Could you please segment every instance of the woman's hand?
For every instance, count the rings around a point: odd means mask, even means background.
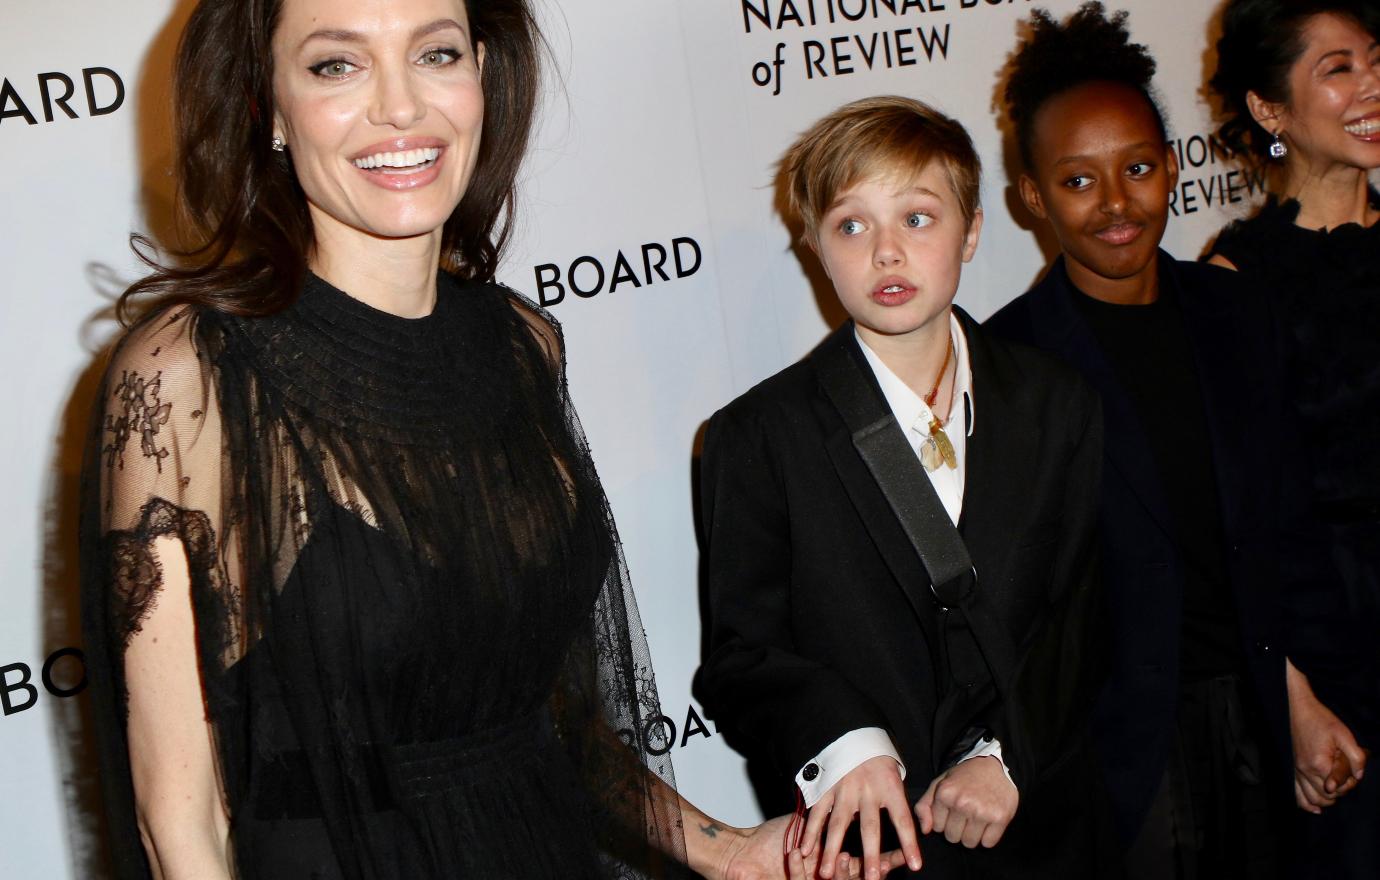
[[[746,829],[725,828],[717,823],[710,823],[709,828],[686,829],[688,833],[727,835],[723,861],[719,870],[706,876],[727,880],[814,880],[819,874],[819,848],[807,859],[798,848],[784,853],[785,836],[791,817],[784,816],[769,820],[754,828]],[[862,861],[845,853],[840,853],[834,864],[833,877],[857,880],[861,877]],[[904,857],[898,850],[881,855],[880,876],[885,876],[891,869],[905,865]]]
[[[1363,775],[1368,756],[1343,722],[1316,698],[1307,679],[1291,662],[1286,662],[1286,677],[1290,721],[1295,767],[1295,789],[1297,806],[1308,812],[1318,814],[1357,785]]]

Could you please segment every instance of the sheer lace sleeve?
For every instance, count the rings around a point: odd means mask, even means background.
[[[163,581],[149,549],[154,539],[173,535],[183,543],[194,579],[218,581],[217,516],[220,509],[222,447],[219,414],[209,374],[195,345],[193,316],[187,307],[179,307],[157,314],[123,340],[108,369],[100,406],[97,475],[100,485],[100,527],[107,550],[107,594],[105,614],[112,647],[121,650],[140,629],[142,621],[155,608]]]
[[[88,665],[93,683],[97,733],[117,877],[144,877],[148,871],[136,827],[127,728],[130,698],[125,655],[164,601],[164,568],[178,547],[186,554],[186,579],[182,578],[182,559],[175,560],[179,586],[190,590],[192,606],[224,605],[225,576],[218,543],[222,456],[219,415],[209,373],[195,342],[195,314],[186,307],[171,307],[146,318],[119,343],[108,366],[93,418],[85,465],[82,533],[83,613]],[[182,609],[188,663],[197,664],[191,645],[207,633],[192,627],[190,609]],[[184,722],[201,730],[204,713],[192,708]]]
[[[596,832],[610,861],[610,877],[665,876],[670,862],[683,865],[686,859],[680,808],[675,792],[670,746],[665,737],[651,657],[614,521],[566,384],[563,340],[559,325],[548,314],[523,298],[514,297],[514,307],[527,324],[534,344],[528,354],[544,361],[564,412],[564,437],[551,442],[561,469],[593,523],[601,548],[602,581],[585,627],[578,630],[567,659],[556,708],[567,746],[575,752],[587,789],[595,798]]]

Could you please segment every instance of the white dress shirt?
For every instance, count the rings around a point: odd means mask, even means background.
[[[950,328],[956,372],[949,410],[950,418],[945,432],[954,448],[958,467],[950,468],[945,464],[926,474],[955,526],[961,517],[966,476],[966,448],[975,420],[971,366],[966,339],[956,316],[950,312]],[[896,760],[903,780],[907,771],[888,733],[880,728],[870,727],[850,731],[832,742],[797,772],[796,779],[806,806],[811,807],[841,779],[862,763],[874,757],[886,756]],[[934,416],[924,399],[892,372],[858,335],[857,340],[891,410],[917,457],[917,466],[923,468],[919,461],[921,446],[930,435],[929,426]],[[960,761],[989,756],[998,758],[1009,781],[1010,775],[1002,758],[1000,742],[993,740],[977,743]],[[813,765],[812,779],[806,779],[806,768]]]

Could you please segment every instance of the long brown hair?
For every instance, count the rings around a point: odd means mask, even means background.
[[[200,0],[180,39],[174,73],[179,213],[187,230],[188,244],[165,247],[170,259],[160,261],[152,240],[138,233],[131,236],[131,248],[153,272],[126,289],[117,306],[121,319],[127,322],[135,311],[134,299],[154,294],[157,303],[192,303],[243,316],[266,316],[292,304],[305,277],[313,232],[306,201],[287,154],[271,150],[274,111],[272,39],[284,0]],[[466,279],[492,280],[514,225],[517,174],[532,130],[544,43],[526,0],[465,0],[474,40],[485,45],[483,131],[474,172],[463,196],[442,230],[442,266]]]

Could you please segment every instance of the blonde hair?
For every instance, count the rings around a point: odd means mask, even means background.
[[[920,101],[898,96],[876,96],[848,103],[818,121],[797,139],[783,157],[781,167],[786,179],[789,210],[803,223],[806,240],[815,242],[821,218],[842,192],[869,177],[881,174],[906,178],[917,175],[933,161],[940,162],[967,224],[971,225],[980,205],[981,164],[968,134],[961,124]]]

